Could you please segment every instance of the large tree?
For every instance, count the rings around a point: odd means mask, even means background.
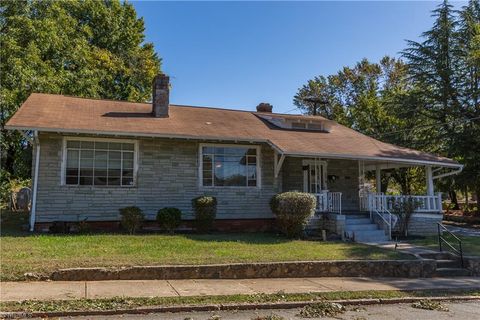
[[[407,67],[401,60],[385,56],[377,64],[364,59],[352,67],[345,67],[334,75],[316,77],[300,88],[294,98],[294,103],[305,113],[312,114],[315,107],[317,114],[339,122],[356,130],[384,141],[410,147],[420,147],[414,137],[426,131],[417,122],[419,118],[416,110],[406,109],[404,104],[417,104],[416,89],[408,78]],[[395,180],[403,193],[411,193],[411,183],[423,177],[415,170],[406,169],[393,172],[391,177]],[[384,176],[383,183],[383,192],[388,185],[389,177]],[[315,105],[316,100],[324,103]],[[413,132],[411,128],[418,128]],[[425,140],[418,140],[419,144]]]
[[[464,170],[458,179],[457,179],[467,195],[469,189],[476,193],[477,201],[477,208],[480,208],[480,2],[477,0],[472,0],[459,12],[459,26],[457,34],[458,40],[458,48],[456,58],[459,62],[459,67],[457,71],[459,97],[462,117],[457,125],[456,135],[455,152],[458,156],[461,162],[465,164]]]
[[[22,149],[22,135],[5,130],[4,125],[31,92],[53,93],[78,96],[133,101],[145,101],[151,98],[151,80],[160,70],[161,61],[155,52],[152,44],[145,42],[143,19],[138,18],[132,5],[126,2],[117,0],[55,1],[42,1],[25,0],[21,1],[0,1],[0,60],[0,120],[2,177],[28,175],[29,163],[25,164]]]
[[[353,67],[345,67],[336,74],[316,77],[300,88],[294,98],[294,104],[306,113],[313,114],[315,108],[317,114],[336,121],[369,135],[378,135],[403,128],[403,124],[394,116],[395,112],[399,111],[398,102],[394,97],[407,91],[408,86],[406,68],[404,64],[399,60],[386,56],[377,64],[364,59]],[[320,103],[312,101],[320,101]]]
[[[431,124],[432,129],[429,133],[430,150],[456,159],[465,164],[465,171],[460,177],[449,179],[444,186],[448,189],[452,201],[456,204],[456,195],[455,190],[470,185],[480,199],[480,188],[479,151],[480,141],[479,118],[480,114],[479,101],[480,96],[479,85],[479,74],[480,62],[477,55],[479,49],[478,44],[480,16],[478,0],[473,0],[459,12],[455,12],[446,0],[433,12],[434,22],[432,29],[422,34],[422,42],[409,41],[407,49],[402,53],[409,67],[409,73],[415,85],[420,89],[416,95],[421,103],[414,105],[408,105],[407,108],[416,110],[427,123]]]

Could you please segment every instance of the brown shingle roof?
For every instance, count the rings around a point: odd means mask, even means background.
[[[17,112],[7,123],[7,128],[11,129],[82,133],[111,134],[137,136],[150,136],[201,139],[248,141],[269,143],[279,151],[288,155],[313,155],[327,157],[386,160],[393,159],[403,162],[410,161],[421,163],[435,162],[454,166],[458,163],[450,159],[381,142],[366,136],[332,121],[330,132],[321,132],[280,129],[263,120],[254,112],[213,108],[171,105],[169,118],[155,118],[151,116],[151,104],[81,98],[59,95],[34,93],[28,98]],[[284,115],[290,118],[304,116]]]

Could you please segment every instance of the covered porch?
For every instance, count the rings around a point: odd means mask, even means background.
[[[446,166],[442,164],[416,161],[409,162],[393,159],[388,160],[322,157],[291,155],[293,156],[275,154],[275,177],[281,180],[281,187],[283,192],[296,190],[314,194],[317,199],[316,217],[325,214],[330,215],[334,220],[345,221],[345,216],[357,217],[363,215],[379,226],[389,238],[398,221],[397,216],[393,214],[394,205],[412,199],[419,204],[412,219],[414,233],[428,233],[436,228],[436,222],[442,220],[442,193],[434,191],[434,180],[458,173],[462,167]],[[421,167],[425,174],[425,194],[389,194],[382,191],[382,176],[388,175],[393,169]],[[343,233],[343,227],[335,227],[336,233]]]

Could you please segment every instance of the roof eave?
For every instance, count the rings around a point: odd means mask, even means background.
[[[41,127],[29,127],[10,125],[6,124],[5,128],[9,130],[18,130],[22,131],[29,130],[43,132],[75,134],[85,134],[130,137],[141,137],[164,138],[177,139],[200,140],[235,141],[242,141],[254,143],[266,143],[272,147],[277,152],[286,156],[295,157],[317,157],[335,159],[378,161],[383,161],[416,165],[424,165],[439,166],[453,168],[463,168],[463,165],[458,163],[415,159],[408,159],[385,157],[375,157],[350,154],[336,154],[314,153],[304,153],[286,152],[268,139],[237,137],[202,136],[194,135],[170,134],[135,132],[100,131],[80,129],[43,128]]]
[[[435,161],[418,159],[411,159],[397,158],[376,156],[376,157],[369,156],[342,154],[336,154],[314,153],[296,153],[284,152],[285,156],[296,157],[318,157],[330,159],[360,160],[373,161],[384,161],[388,162],[401,163],[413,165],[425,165],[446,167],[453,168],[463,168],[463,165],[458,163],[452,162]]]

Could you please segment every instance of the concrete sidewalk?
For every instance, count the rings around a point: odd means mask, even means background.
[[[62,300],[88,298],[108,298],[121,296],[130,297],[165,297],[211,295],[256,294],[262,293],[269,294],[280,292],[291,293],[378,290],[412,290],[457,289],[480,289],[480,278],[469,277],[408,279],[403,278],[287,278],[222,280],[199,279],[195,280],[152,280],[146,281],[126,280],[104,281],[71,281],[65,282],[61,281],[45,282],[0,282],[0,301],[41,300]]]

